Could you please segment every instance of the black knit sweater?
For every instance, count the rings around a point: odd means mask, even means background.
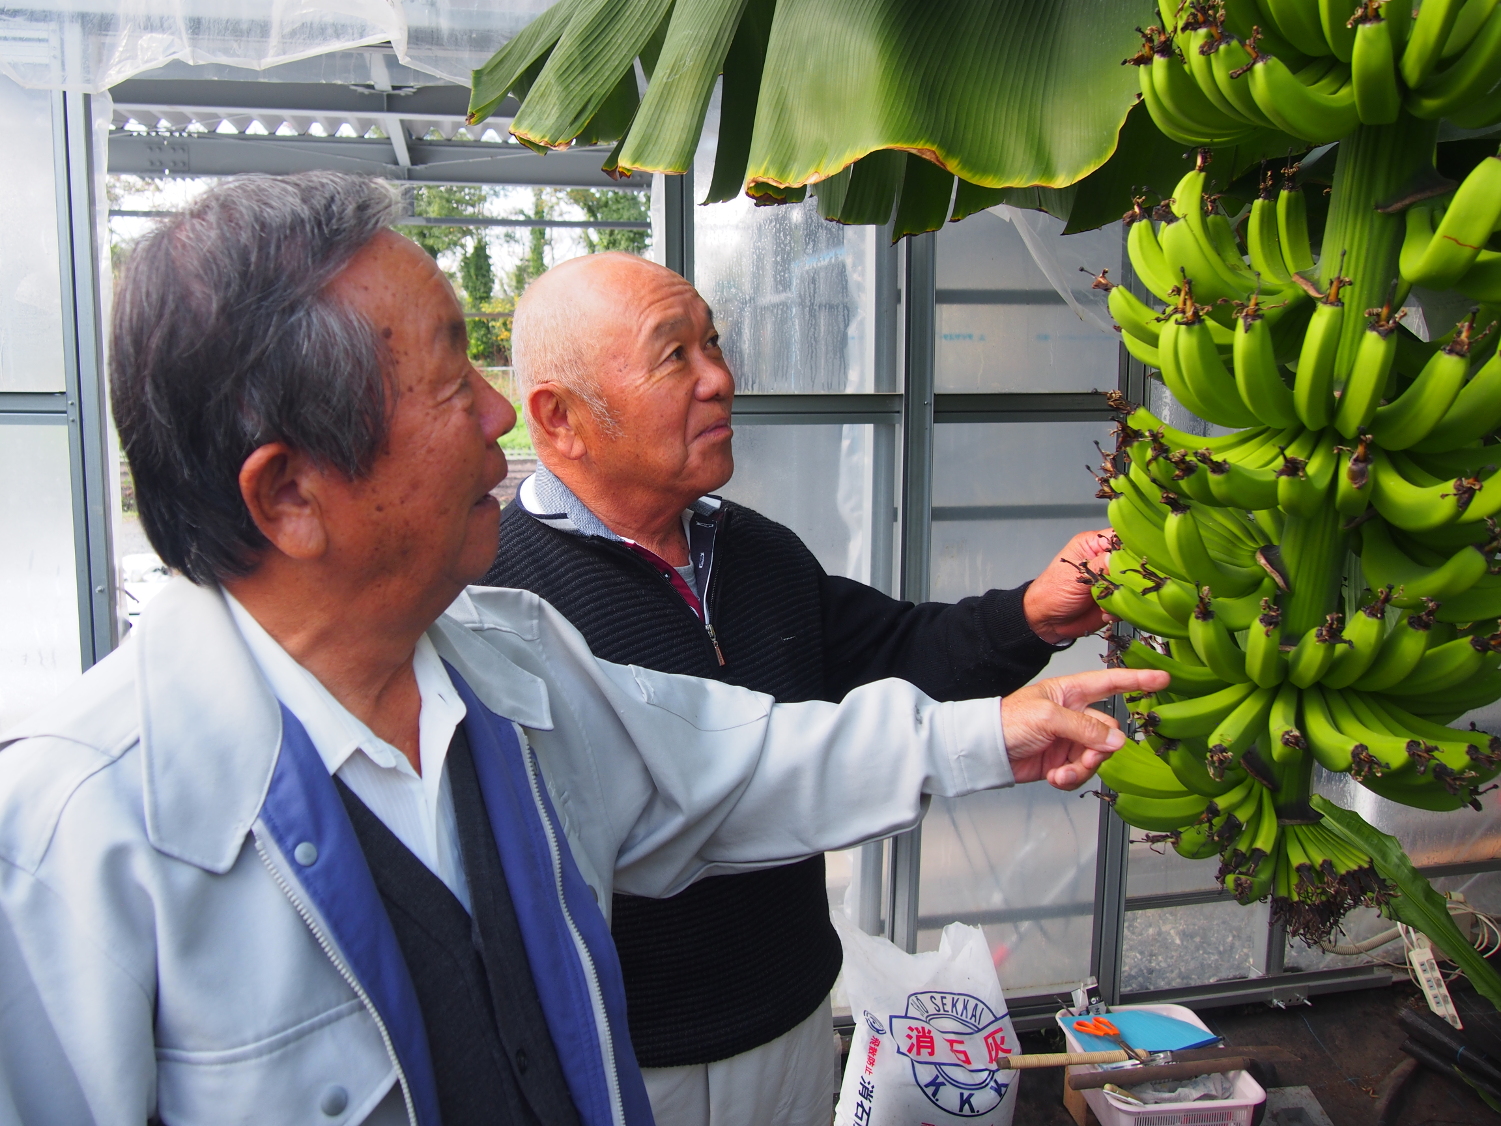
[[[727,501],[721,517],[707,602],[725,663],[721,668],[706,630],[692,609],[652,565],[618,542],[547,527],[514,502],[503,513],[500,550],[485,583],[533,590],[568,617],[600,659],[726,681],[772,695],[780,702],[841,699],[853,687],[889,676],[906,679],[937,700],[1003,695],[1033,678],[1055,650],[1030,631],[1021,605],[1025,587],[965,599],[956,605],[899,602],[853,580],[827,575],[795,533],[751,510]],[[841,964],[841,948],[828,916],[822,856],[772,869],[707,878],[666,901],[615,896],[612,929],[623,969],[631,1037],[641,1066],[663,1067],[712,1062],[769,1042],[804,1021],[831,989]]]

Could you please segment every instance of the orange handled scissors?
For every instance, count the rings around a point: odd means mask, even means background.
[[[1131,1058],[1144,1061],[1148,1054],[1132,1047],[1127,1043],[1117,1027],[1102,1016],[1096,1016],[1088,1020],[1076,1020],[1073,1026],[1075,1030],[1112,1041]]]

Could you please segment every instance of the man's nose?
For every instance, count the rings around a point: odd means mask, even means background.
[[[733,397],[735,390],[734,377],[725,363],[702,355],[699,361],[701,365],[696,384],[697,397],[705,401]]]
[[[487,441],[496,441],[514,428],[517,422],[517,414],[511,403],[476,372],[475,378],[479,389],[479,406],[482,429]]]

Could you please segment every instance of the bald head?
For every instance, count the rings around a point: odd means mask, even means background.
[[[680,510],[694,499],[723,485],[732,471],[729,418],[734,387],[707,304],[684,277],[629,253],[611,252],[563,262],[532,282],[519,302],[513,320],[512,358],[539,458],[602,517],[591,496],[609,500],[651,493],[642,503]]]
[[[540,384],[553,383],[569,391],[594,413],[602,429],[618,435],[619,421],[611,405],[608,372],[612,335],[626,321],[631,319],[641,295],[664,289],[697,295],[688,282],[675,272],[629,253],[614,251],[570,259],[548,270],[530,284],[516,306],[512,326],[512,356],[514,371],[523,397]]]

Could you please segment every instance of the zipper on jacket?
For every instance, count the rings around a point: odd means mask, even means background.
[[[272,861],[258,834],[252,831],[252,837],[258,854],[270,874],[315,938],[322,950],[374,1020],[384,1046],[396,1070],[397,1080],[401,1087],[410,1126],[420,1126],[409,1085],[385,1023],[359,980],[343,961],[333,944],[321,930],[316,920]]]
[[[626,1125],[613,1044],[613,1037],[598,975],[591,953],[569,910],[563,885],[562,863],[556,834],[540,792],[539,770],[533,750],[516,724],[524,750],[524,759],[532,795],[549,848],[558,900],[584,970],[601,1038],[601,1046],[613,1121],[621,1126]]]
[[[700,617],[655,566],[645,559],[630,550],[622,548],[620,554],[652,575],[656,580],[665,582],[671,592],[672,601],[678,605],[697,622],[704,626],[707,638],[719,666],[724,667],[727,663],[718,642],[716,633],[710,621],[709,603],[707,596],[710,588],[708,580],[712,578],[713,569],[712,564],[705,585],[705,595],[699,599],[704,609],[704,618]],[[606,541],[598,537],[592,537],[601,542],[615,546],[612,541]]]

